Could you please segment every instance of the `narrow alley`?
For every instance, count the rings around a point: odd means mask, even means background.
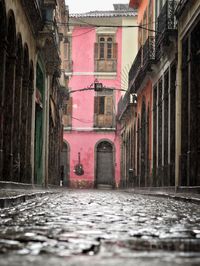
[[[162,266],[173,265],[200,265],[200,210],[198,204],[188,203],[167,199],[151,197],[119,191],[99,190],[70,190],[30,200],[20,205],[0,210],[0,251],[0,266],[23,265],[51,266],[56,265],[83,265],[113,265],[117,266],[126,265],[135,265],[139,266],[156,265]]]

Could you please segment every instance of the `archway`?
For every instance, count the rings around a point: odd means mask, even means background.
[[[27,128],[28,108],[28,99],[29,79],[29,74],[30,76],[29,69],[29,52],[27,44],[25,44],[24,47],[24,51],[23,70],[22,91],[22,96],[21,115],[21,159],[20,174],[21,182],[27,182],[27,167],[26,169],[27,163],[27,155],[26,151],[27,139]]]
[[[34,182],[41,185],[43,182],[43,162],[42,158],[43,152],[43,108],[44,101],[45,85],[44,73],[42,67],[39,63],[37,63],[36,84],[36,96],[35,117],[35,161],[34,168],[35,166],[34,173]]]
[[[67,142],[63,142],[63,144],[61,152],[61,157],[60,164],[61,162],[60,168],[62,172],[63,170],[64,175],[63,176],[63,185],[69,187],[70,185],[70,174],[69,176],[70,172],[70,148],[68,143]]]
[[[15,71],[15,89],[14,108],[14,112],[15,116],[14,125],[13,146],[13,180],[17,182],[21,181],[20,180],[20,149],[21,143],[20,145],[21,125],[21,119],[22,93],[22,86],[23,66],[23,54],[22,39],[20,34],[18,34],[17,38],[16,57],[16,61],[17,67]]]
[[[3,180],[3,172],[2,174],[3,168],[3,140],[4,122],[4,114],[3,110],[4,100],[5,82],[5,78],[6,58],[6,43],[7,27],[6,12],[4,0],[0,0],[0,111],[1,109],[0,114],[0,180]]]
[[[114,149],[113,145],[110,141],[106,140],[103,140],[96,144],[96,180],[95,184],[97,188],[101,188],[103,186],[110,187],[114,188],[115,186],[114,165]]]
[[[5,83],[4,104],[4,108],[3,143],[3,153],[4,151],[3,160],[3,176],[6,177],[6,180],[12,180],[13,176],[13,140],[14,118],[14,104],[15,82],[15,78],[16,56],[16,30],[15,19],[13,11],[8,12],[7,43],[7,53],[6,60],[5,79]]]
[[[32,116],[33,100],[34,82],[34,70],[33,63],[31,60],[30,64],[29,79],[29,80],[27,100],[28,107],[27,108],[27,132],[26,137],[27,135],[26,142],[26,171],[27,181],[29,184],[32,180],[32,172],[31,153],[31,146],[32,120]]]
[[[140,185],[143,186],[147,185],[145,184],[145,178],[146,160],[146,108],[145,99],[143,99],[142,107],[141,118],[141,158],[140,156],[141,162],[140,164],[141,170],[140,169],[141,174]]]

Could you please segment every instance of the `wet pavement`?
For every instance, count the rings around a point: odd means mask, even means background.
[[[117,191],[83,190],[68,190],[29,200],[19,205],[0,210],[0,265],[5,266],[20,265],[57,266],[96,265],[117,266],[128,265],[147,266],[154,265],[164,266],[175,265],[188,266],[200,265],[200,205],[189,202],[183,202],[168,198],[161,198],[144,195],[134,194]]]

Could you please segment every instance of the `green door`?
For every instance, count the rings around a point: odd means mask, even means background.
[[[42,159],[43,147],[43,121],[44,119],[43,114],[44,84],[44,75],[41,68],[40,67],[38,63],[37,65],[37,69],[36,86],[36,98],[35,119],[35,171],[34,180],[35,184],[37,184],[41,185],[43,182],[43,163]]]

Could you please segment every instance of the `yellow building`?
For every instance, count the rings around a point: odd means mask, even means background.
[[[61,2],[54,0],[34,0],[30,1],[20,0],[0,0],[0,110],[0,181],[12,181],[31,184],[47,185],[48,181],[49,155],[48,143],[49,141],[49,127],[50,120],[55,118],[55,110],[58,114],[58,106],[56,101],[54,107],[49,105],[51,88],[55,86],[57,91],[59,90],[60,62],[60,58],[59,45],[60,41],[58,29],[56,24],[55,9]],[[61,135],[58,131],[56,138]],[[57,174],[59,170],[59,165],[57,165]],[[55,121],[58,125],[61,121]]]

